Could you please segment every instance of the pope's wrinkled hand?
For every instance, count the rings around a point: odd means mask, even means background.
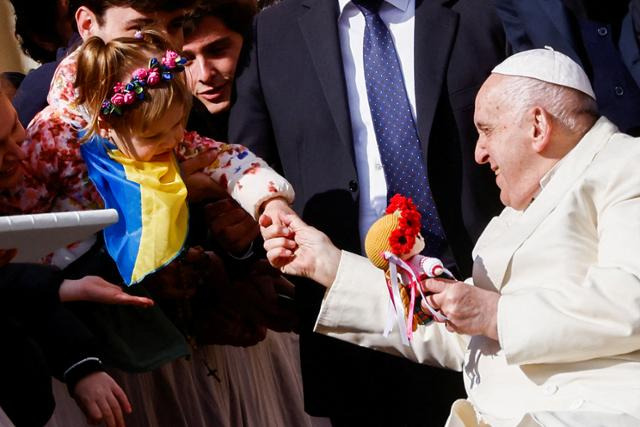
[[[284,273],[309,278],[326,287],[330,287],[335,278],[341,255],[340,249],[336,248],[327,236],[315,228],[305,224],[296,214],[281,214],[279,223],[282,224],[271,229],[263,225],[272,220],[264,214],[260,222],[264,229],[263,234],[265,239],[264,247],[267,252],[267,258],[273,266],[279,268]]]
[[[500,294],[473,286],[462,282],[437,278],[435,279],[428,279],[422,283],[423,292],[432,293],[426,297],[427,301],[434,309],[438,310],[448,318],[445,322],[448,331],[469,335],[483,335],[498,341],[497,324],[497,310]],[[429,312],[422,301],[423,311]]]

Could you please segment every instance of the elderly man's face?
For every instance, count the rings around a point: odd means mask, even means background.
[[[182,54],[189,60],[186,65],[188,82],[193,93],[206,107],[210,114],[215,114],[227,110],[230,106],[231,91],[237,63],[242,46],[243,40],[241,35],[227,28],[221,20],[213,16],[207,16],[202,18],[192,34],[187,37]]]
[[[18,119],[16,112],[6,96],[0,91],[0,189],[8,189],[17,185],[22,176],[22,172],[21,161],[25,156],[19,145],[25,139],[26,135],[25,131]]]
[[[523,210],[528,206],[539,187],[539,180],[532,171],[529,163],[535,154],[531,146],[532,136],[530,123],[523,117],[517,117],[510,103],[500,97],[500,85],[504,80],[505,76],[492,74],[481,88],[476,99],[474,121],[479,134],[475,152],[475,159],[477,163],[482,164],[488,163],[496,176],[496,182],[501,191],[500,197],[503,204],[518,210]]]

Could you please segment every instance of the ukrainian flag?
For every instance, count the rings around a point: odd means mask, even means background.
[[[111,142],[95,135],[81,146],[81,152],[87,166],[90,178],[103,199],[106,208],[115,208],[118,212],[120,221],[104,229],[104,237],[107,250],[116,263],[124,282],[128,285],[138,283],[146,276],[165,266],[181,253],[187,237],[188,225],[187,189],[179,174],[179,169],[173,153],[168,153],[153,161],[143,162],[128,158],[121,153]]]

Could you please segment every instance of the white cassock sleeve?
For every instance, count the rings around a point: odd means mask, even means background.
[[[335,281],[326,293],[314,331],[351,343],[407,358],[420,363],[461,371],[468,337],[448,332],[443,325],[432,322],[427,325],[420,325],[414,333],[410,346],[403,345],[397,326],[393,330],[387,337],[383,336],[387,315],[389,297],[384,272],[371,264],[367,258],[343,251]]]

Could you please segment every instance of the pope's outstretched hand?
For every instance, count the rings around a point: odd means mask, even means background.
[[[267,258],[274,267],[279,268],[283,273],[312,279],[328,288],[334,281],[340,260],[341,252],[324,233],[306,224],[296,214],[280,214],[280,221],[275,221],[267,215],[261,215],[260,223],[264,239],[264,247],[267,252]]]

